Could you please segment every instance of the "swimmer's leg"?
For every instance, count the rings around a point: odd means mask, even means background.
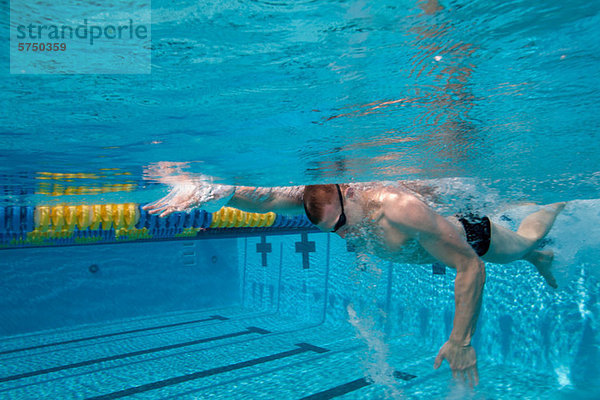
[[[538,242],[545,237],[550,230],[558,214],[563,210],[566,205],[566,202],[561,202],[548,205],[541,210],[526,217],[522,222],[517,230],[517,234],[532,240]]]
[[[550,230],[558,214],[562,211],[567,203],[561,202],[546,206],[541,210],[526,217],[521,224],[517,232],[511,231],[499,225],[492,223],[491,230],[491,241],[489,250],[482,258],[486,261],[502,264],[509,263],[516,260],[526,260],[534,264],[540,273],[552,287],[556,287],[556,282],[550,271],[550,266],[553,259],[553,252],[550,250],[543,251],[535,250],[540,242],[547,234]]]

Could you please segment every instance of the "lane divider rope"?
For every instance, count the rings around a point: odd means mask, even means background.
[[[0,207],[0,247],[18,247],[22,245],[36,245],[86,243],[148,239],[160,239],[178,237],[195,237],[200,230],[213,229],[244,228],[309,228],[313,226],[305,216],[289,216],[279,215],[273,212],[261,213],[252,213],[229,207],[224,207],[211,214],[203,210],[195,209],[188,213],[181,212],[173,213],[164,219],[150,214],[135,203],[112,204],[40,206],[16,206]]]

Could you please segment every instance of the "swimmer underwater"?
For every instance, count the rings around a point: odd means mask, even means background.
[[[455,288],[455,312],[452,331],[448,340],[440,349],[434,363],[436,369],[447,359],[455,377],[477,385],[479,380],[476,353],[471,344],[481,306],[483,288],[486,278],[485,261],[503,265],[518,260],[525,260],[533,264],[549,285],[556,289],[557,285],[550,269],[554,256],[551,250],[537,250],[539,243],[547,234],[566,203],[551,204],[524,218],[516,233],[490,221],[487,217],[470,214],[442,217],[426,204],[427,186],[399,183],[391,187],[382,183],[352,184],[333,184],[283,187],[253,187],[218,185],[193,180],[185,176],[180,176],[169,180],[172,189],[168,195],[143,208],[163,217],[173,212],[185,211],[219,200],[229,206],[251,212],[276,212],[290,214],[305,212],[309,219],[324,232],[332,232],[347,240],[357,251],[371,254],[397,263],[428,264],[437,261],[456,269]]]

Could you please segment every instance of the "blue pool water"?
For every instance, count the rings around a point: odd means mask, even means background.
[[[569,201],[548,238],[555,251],[559,290],[553,291],[524,262],[501,266],[489,264],[483,307],[474,341],[478,353],[481,383],[474,391],[453,382],[447,365],[435,372],[430,366],[452,327],[454,271],[433,274],[431,266],[395,264],[352,252],[339,237],[320,233],[265,234],[271,251],[263,257],[260,236],[160,242],[0,250],[0,397],[19,399],[58,398],[305,398],[504,398],[595,399],[600,396],[600,228],[600,118],[596,111],[600,98],[600,2],[583,1],[279,1],[152,1],[151,74],[11,74],[7,40],[1,55],[0,207],[148,202],[164,195],[168,189],[157,181],[156,166],[167,160],[173,173],[202,173],[229,185],[275,186],[335,182],[424,179],[440,187],[444,216],[469,205],[514,229],[534,204]],[[10,34],[9,13],[23,2],[1,5],[2,36]],[[44,4],[38,3],[32,14],[44,15]],[[131,12],[123,1],[113,11]],[[69,6],[86,14],[86,3]]]

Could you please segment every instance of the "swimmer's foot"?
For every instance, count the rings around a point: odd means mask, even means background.
[[[566,202],[556,202],[558,203],[553,203],[548,205],[547,207],[552,208],[553,208],[557,215],[558,214],[564,209],[567,204]]]
[[[546,281],[549,285],[555,289],[558,287],[556,280],[551,271],[552,263],[554,259],[554,252],[551,250],[538,250],[531,253],[527,258],[528,261],[532,263],[540,274]]]

